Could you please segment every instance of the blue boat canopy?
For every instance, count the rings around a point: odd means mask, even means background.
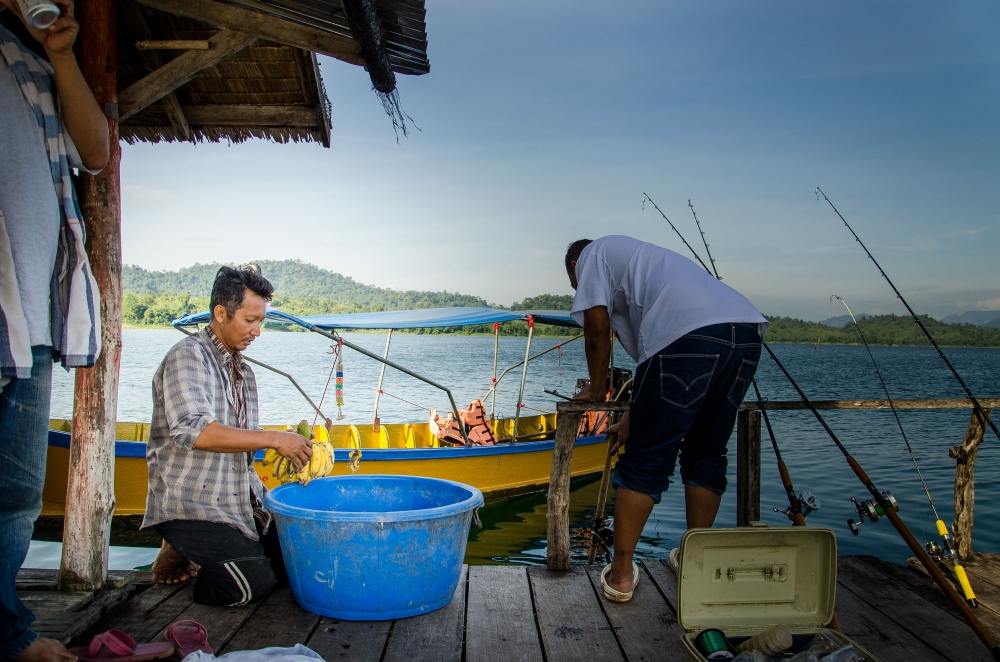
[[[306,328],[337,329],[407,329],[460,327],[524,320],[530,315],[537,323],[568,327],[579,327],[567,311],[511,311],[486,307],[449,307],[377,312],[333,314],[297,317],[276,309],[269,309],[266,316],[269,320],[300,325]],[[172,322],[173,327],[182,327],[206,324],[210,321],[210,313],[206,311],[185,316]]]

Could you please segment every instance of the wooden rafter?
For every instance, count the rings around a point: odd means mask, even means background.
[[[216,64],[226,57],[245,48],[256,40],[255,35],[233,30],[223,30],[210,37],[211,49],[188,51],[131,85],[120,94],[119,101],[119,118],[123,122],[150,105],[163,98],[189,81],[199,72]]]
[[[246,32],[264,39],[330,56],[361,67],[365,64],[360,45],[355,39],[309,26],[296,24],[274,17],[240,7],[225,4],[211,0],[137,0],[142,4],[160,11],[197,20],[221,28]]]
[[[163,105],[171,125],[175,132],[186,140],[191,140],[190,127],[184,114],[180,102],[172,91],[163,97]],[[150,40],[152,34],[147,22],[144,8],[130,2],[125,8],[130,21],[143,39]],[[148,52],[140,46],[141,56],[146,67],[151,71],[159,70],[163,63],[161,55],[154,52]],[[138,46],[144,42],[137,42]],[[209,43],[206,41],[206,50]]]
[[[168,50],[207,50],[211,47],[208,40],[155,40],[146,38],[135,43],[138,50],[143,51]]]

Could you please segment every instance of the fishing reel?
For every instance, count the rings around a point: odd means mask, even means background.
[[[820,505],[814,494],[808,493],[800,494],[796,498],[796,502],[798,510],[804,518],[813,512],[819,510]],[[794,520],[793,512],[791,506],[787,506],[784,510],[777,507],[773,508],[774,512],[783,513],[790,520]]]
[[[848,527],[854,535],[860,534],[860,527],[866,519],[872,523],[879,521],[886,513],[882,503],[873,498],[859,502],[853,495],[850,499],[854,505],[859,517],[858,522],[851,518],[847,520]],[[888,491],[881,492],[882,500],[895,512],[899,512],[899,506],[897,501],[893,495]]]

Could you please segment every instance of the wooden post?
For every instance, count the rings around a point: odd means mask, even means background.
[[[975,462],[978,448],[984,438],[984,426],[982,421],[973,409],[970,422],[962,444],[949,449],[949,456],[956,460],[956,476],[954,486],[954,501],[955,519],[952,527],[959,558],[964,561],[970,560],[973,554],[973,518],[975,487],[974,482]],[[984,409],[983,413],[988,417],[991,409]]]
[[[550,570],[564,571],[570,568],[569,518],[571,465],[574,445],[581,417],[586,411],[599,410],[626,412],[629,408],[629,403],[619,402],[596,402],[568,401],[557,403],[557,429],[553,452],[553,459],[548,493],[547,510],[547,565]]]
[[[761,414],[759,410],[740,410],[738,414],[737,427],[737,526],[750,526],[752,522],[760,520]]]
[[[569,517],[570,496],[569,491],[573,448],[582,413],[578,412],[563,413],[559,412],[557,420],[557,426],[548,494],[547,513],[547,565],[550,570],[564,571],[570,568]]]
[[[111,153],[107,167],[97,176],[83,175],[78,192],[87,233],[87,250],[92,270],[101,294],[102,352],[95,367],[76,371],[70,459],[59,585],[64,590],[101,588],[106,578],[111,517],[114,509],[114,455],[121,340],[121,306],[122,302],[120,216],[120,148],[118,142],[118,123],[112,118],[110,125]],[[114,116],[117,99],[117,56],[116,3],[99,0],[78,2],[77,15],[81,25],[78,43],[81,68],[99,104]]]

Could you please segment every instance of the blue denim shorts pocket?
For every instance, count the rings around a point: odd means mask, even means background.
[[[671,405],[685,409],[689,409],[699,404],[708,391],[719,360],[719,354],[660,354],[659,359],[661,399]]]
[[[737,376],[730,389],[727,398],[730,404],[734,407],[740,407],[748,389],[750,382],[753,378],[757,368],[757,362],[746,359],[743,359],[737,372]]]

